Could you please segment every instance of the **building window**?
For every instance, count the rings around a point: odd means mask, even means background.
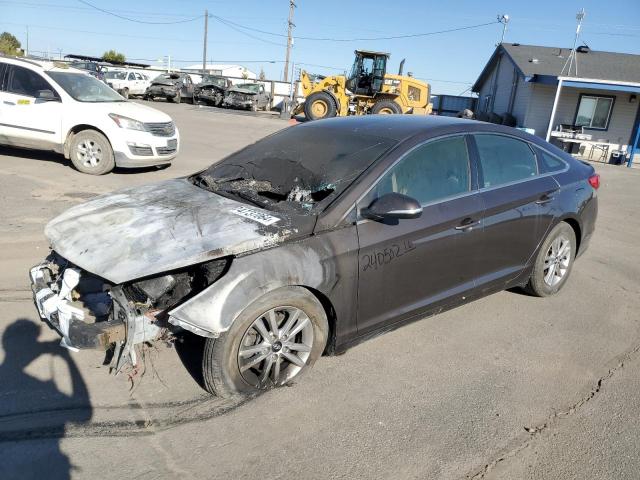
[[[582,94],[580,97],[574,125],[592,129],[607,130],[612,110],[615,97],[609,97],[586,95]]]

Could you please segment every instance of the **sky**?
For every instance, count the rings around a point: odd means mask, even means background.
[[[462,0],[385,0],[295,0],[293,60],[298,68],[324,75],[339,74],[351,67],[354,49],[380,50],[391,54],[388,71],[396,73],[400,61],[406,57],[405,70],[430,83],[434,94],[469,94],[469,90],[500,40],[502,29],[496,18],[498,14],[508,14],[510,18],[504,42],[571,47],[574,37],[577,11],[584,7],[586,14],[582,29],[582,41],[595,50],[640,54],[640,0],[538,0],[534,1]],[[28,33],[30,53],[57,56],[71,53],[98,56],[111,49],[124,53],[129,60],[158,65],[159,59],[171,55],[173,65],[186,66],[202,62],[204,10],[215,17],[209,17],[208,58],[210,63],[238,63],[257,73],[263,69],[268,79],[282,79],[284,65],[289,0],[243,0],[239,1],[183,0],[108,0],[86,0],[94,5],[124,18],[101,12],[78,0],[24,1],[0,0],[0,31],[12,32],[25,47]],[[463,27],[475,27],[453,32],[399,39],[375,40],[371,38],[438,32]],[[321,41],[316,38],[339,39],[348,41]],[[478,28],[473,26],[495,22]]]

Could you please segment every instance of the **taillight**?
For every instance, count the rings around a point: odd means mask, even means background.
[[[588,180],[589,183],[594,189],[598,189],[600,185],[600,178],[599,174],[594,174],[590,176]]]

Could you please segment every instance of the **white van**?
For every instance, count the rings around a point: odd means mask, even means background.
[[[152,108],[128,101],[108,86],[87,73],[58,62],[47,62],[0,56],[0,144],[55,151],[63,154],[81,172],[98,175],[111,171],[115,166],[131,168],[149,166],[168,165],[177,155],[179,148],[179,133],[173,121],[168,115]]]

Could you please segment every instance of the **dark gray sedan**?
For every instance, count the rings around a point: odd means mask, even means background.
[[[575,258],[585,251],[596,226],[598,177],[594,169],[540,139],[507,127],[451,118],[383,115],[332,119],[289,127],[241,150],[194,176],[122,190],[76,206],[49,222],[45,232],[52,246],[51,256],[30,271],[38,313],[61,333],[63,345],[72,348],[105,348],[112,354],[111,368],[117,372],[128,363],[135,363],[137,344],[188,332],[207,338],[202,365],[206,388],[221,397],[283,385],[306,372],[323,353],[336,353],[377,333],[511,287],[522,287],[539,298],[557,293],[568,280]]]

